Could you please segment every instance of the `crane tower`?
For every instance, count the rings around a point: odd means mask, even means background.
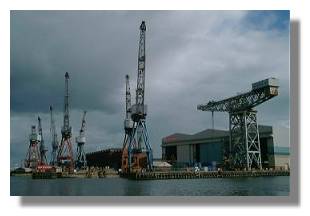
[[[47,159],[46,155],[47,149],[44,144],[44,140],[43,135],[41,119],[42,118],[38,117],[38,128],[39,138],[40,148],[39,146],[40,154],[40,164],[42,165],[46,165],[47,163]]]
[[[26,156],[25,163],[25,167],[28,168],[36,169],[40,162],[40,154],[38,145],[39,141],[39,137],[37,132],[36,130],[36,126],[32,125],[34,126],[31,126],[31,132],[29,136],[29,140],[30,142]]]
[[[76,137],[77,146],[77,150],[76,167],[79,168],[85,168],[87,164],[86,159],[86,155],[84,149],[84,145],[86,141],[85,133],[86,127],[86,122],[85,118],[86,114],[86,111],[83,112],[83,113],[81,129],[80,130],[79,135],[80,136]]]
[[[129,75],[126,75],[125,80],[126,78],[126,90],[125,103],[126,109],[125,107],[126,115],[124,122],[124,128],[125,134],[123,142],[122,157],[122,169],[124,172],[128,172],[128,147],[130,143],[131,139],[133,139],[133,146],[136,147],[136,142],[134,138],[133,136],[132,138],[132,132],[134,123],[131,118],[131,96],[129,79]]]
[[[69,121],[69,88],[68,86],[69,76],[68,72],[66,72],[65,77],[65,86],[64,107],[64,120],[62,130],[61,129],[62,137],[61,142],[58,150],[57,157],[57,162],[59,166],[61,166],[65,167],[71,172],[72,172],[74,167],[73,156],[71,140],[72,131],[71,128]]]
[[[146,28],[145,21],[142,21],[140,28],[140,34],[138,56],[138,74],[137,79],[136,98],[136,102],[131,108],[131,117],[134,123],[133,125],[131,137],[128,147],[128,162],[129,172],[132,167],[132,159],[139,160],[139,157],[133,157],[133,155],[146,154],[146,166],[149,170],[152,169],[153,158],[152,157],[152,151],[151,147],[149,143],[149,138],[146,123],[147,107],[144,103],[145,83],[145,36]],[[137,141],[137,145],[135,145],[135,141]],[[140,163],[136,161],[138,164]]]
[[[50,107],[50,121],[51,125],[50,130],[52,142],[52,147],[51,158],[50,165],[57,165],[57,157],[58,143],[59,145],[58,141],[55,122],[53,115],[53,109],[51,105]]]
[[[278,80],[274,78],[270,78],[252,84],[252,90],[248,92],[219,101],[210,101],[206,104],[197,106],[197,110],[216,112],[229,112],[230,146],[230,159],[231,165],[235,168],[247,168],[245,169],[257,168],[262,169],[260,143],[257,119],[257,111],[253,108],[278,95]]]

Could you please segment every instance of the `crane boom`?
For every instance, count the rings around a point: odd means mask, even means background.
[[[51,159],[50,164],[52,165],[56,165],[57,159],[57,157],[58,143],[59,145],[58,141],[56,129],[56,126],[53,114],[53,109],[51,105],[50,107],[50,124],[51,124],[50,128],[52,149],[51,155]]]
[[[39,136],[40,148],[39,146],[40,152],[40,163],[43,164],[47,164],[47,159],[46,154],[47,150],[44,144],[43,132],[42,129],[41,119],[42,118],[38,117],[38,130]]]
[[[85,134],[86,126],[86,122],[85,118],[86,114],[86,111],[83,112],[82,123],[80,131],[80,136],[84,136]]]
[[[58,142],[57,137],[56,126],[53,114],[53,109],[51,105],[50,108],[50,120],[51,124],[50,131],[52,139],[52,147],[53,149],[57,149],[58,147]]]
[[[136,104],[140,104],[142,105],[144,104],[144,100],[145,82],[145,36],[146,28],[145,21],[142,21],[141,25],[140,26],[140,38],[139,43],[138,62],[138,73],[137,80],[136,99]]]
[[[142,22],[139,28],[140,30],[139,48],[138,55],[138,72],[137,79],[136,98],[136,102],[131,108],[131,117],[134,122],[137,122],[146,117],[147,113],[147,105],[144,105],[145,84],[145,37],[146,28],[145,21],[142,21]]]
[[[126,116],[124,122],[124,128],[126,133],[129,133],[133,126],[133,122],[131,118],[131,94],[130,90],[129,75],[126,75],[126,96],[125,100],[126,106]]]
[[[126,75],[126,119],[130,119],[131,117],[131,95],[130,90],[129,75]]]
[[[38,116],[38,131],[41,143],[44,142],[42,130],[41,118]]]
[[[63,134],[70,137],[71,135],[71,129],[69,121],[69,95],[68,84],[69,76],[68,72],[66,72],[65,77],[65,88],[64,105],[64,121],[62,131]]]
[[[233,112],[245,110],[250,110],[258,105],[263,103],[268,100],[278,95],[278,86],[274,85],[268,85],[257,89],[255,88],[248,92],[232,97],[219,101],[209,101],[207,104],[203,105],[198,105],[197,108],[198,110],[215,112]]]

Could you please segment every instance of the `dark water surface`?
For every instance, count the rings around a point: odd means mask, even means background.
[[[16,196],[54,196],[52,195],[65,196],[69,195],[72,196],[285,196],[289,195],[289,176],[265,177],[231,178],[213,179],[183,179],[134,181],[121,178],[87,179],[72,178],[70,179],[36,179],[34,180],[30,177],[16,177],[12,176],[10,182],[10,194]]]

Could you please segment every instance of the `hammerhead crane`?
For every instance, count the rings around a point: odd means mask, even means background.
[[[219,101],[210,101],[206,104],[197,106],[197,110],[216,112],[229,112],[230,145],[230,157],[231,165],[235,168],[243,168],[250,169],[255,167],[260,169],[262,168],[261,159],[260,143],[257,119],[257,111],[253,108],[278,95],[278,80],[274,78],[270,78],[252,84],[252,90],[248,92]]]
[[[86,155],[84,150],[84,146],[86,141],[85,133],[86,127],[86,122],[85,118],[86,114],[86,111],[83,112],[81,128],[79,132],[79,136],[77,137],[76,138],[77,146],[77,150],[76,167],[79,168],[85,168],[87,164],[86,159]]]
[[[46,165],[47,163],[47,159],[46,154],[47,150],[44,144],[44,140],[43,135],[41,119],[42,118],[38,117],[38,128],[39,138],[40,148],[39,146],[40,152],[40,164],[42,165]]]

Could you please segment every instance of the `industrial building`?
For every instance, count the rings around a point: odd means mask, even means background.
[[[113,168],[116,170],[120,169],[121,167],[122,149],[120,148],[109,148],[111,149],[107,149],[94,152],[86,153],[87,166],[92,167],[105,167],[110,166],[108,167]]]
[[[162,159],[170,162],[176,166],[184,167],[188,166],[192,166],[196,164],[201,164],[201,166],[216,167],[225,167],[225,162],[229,159],[230,131],[213,129],[207,129],[205,130],[191,135],[187,134],[177,133],[167,136],[162,139]],[[289,146],[289,129],[281,127],[274,128],[270,126],[266,126],[258,125],[259,134],[261,151],[262,163],[263,168],[285,169],[289,168],[289,147],[282,147],[285,146]]]

